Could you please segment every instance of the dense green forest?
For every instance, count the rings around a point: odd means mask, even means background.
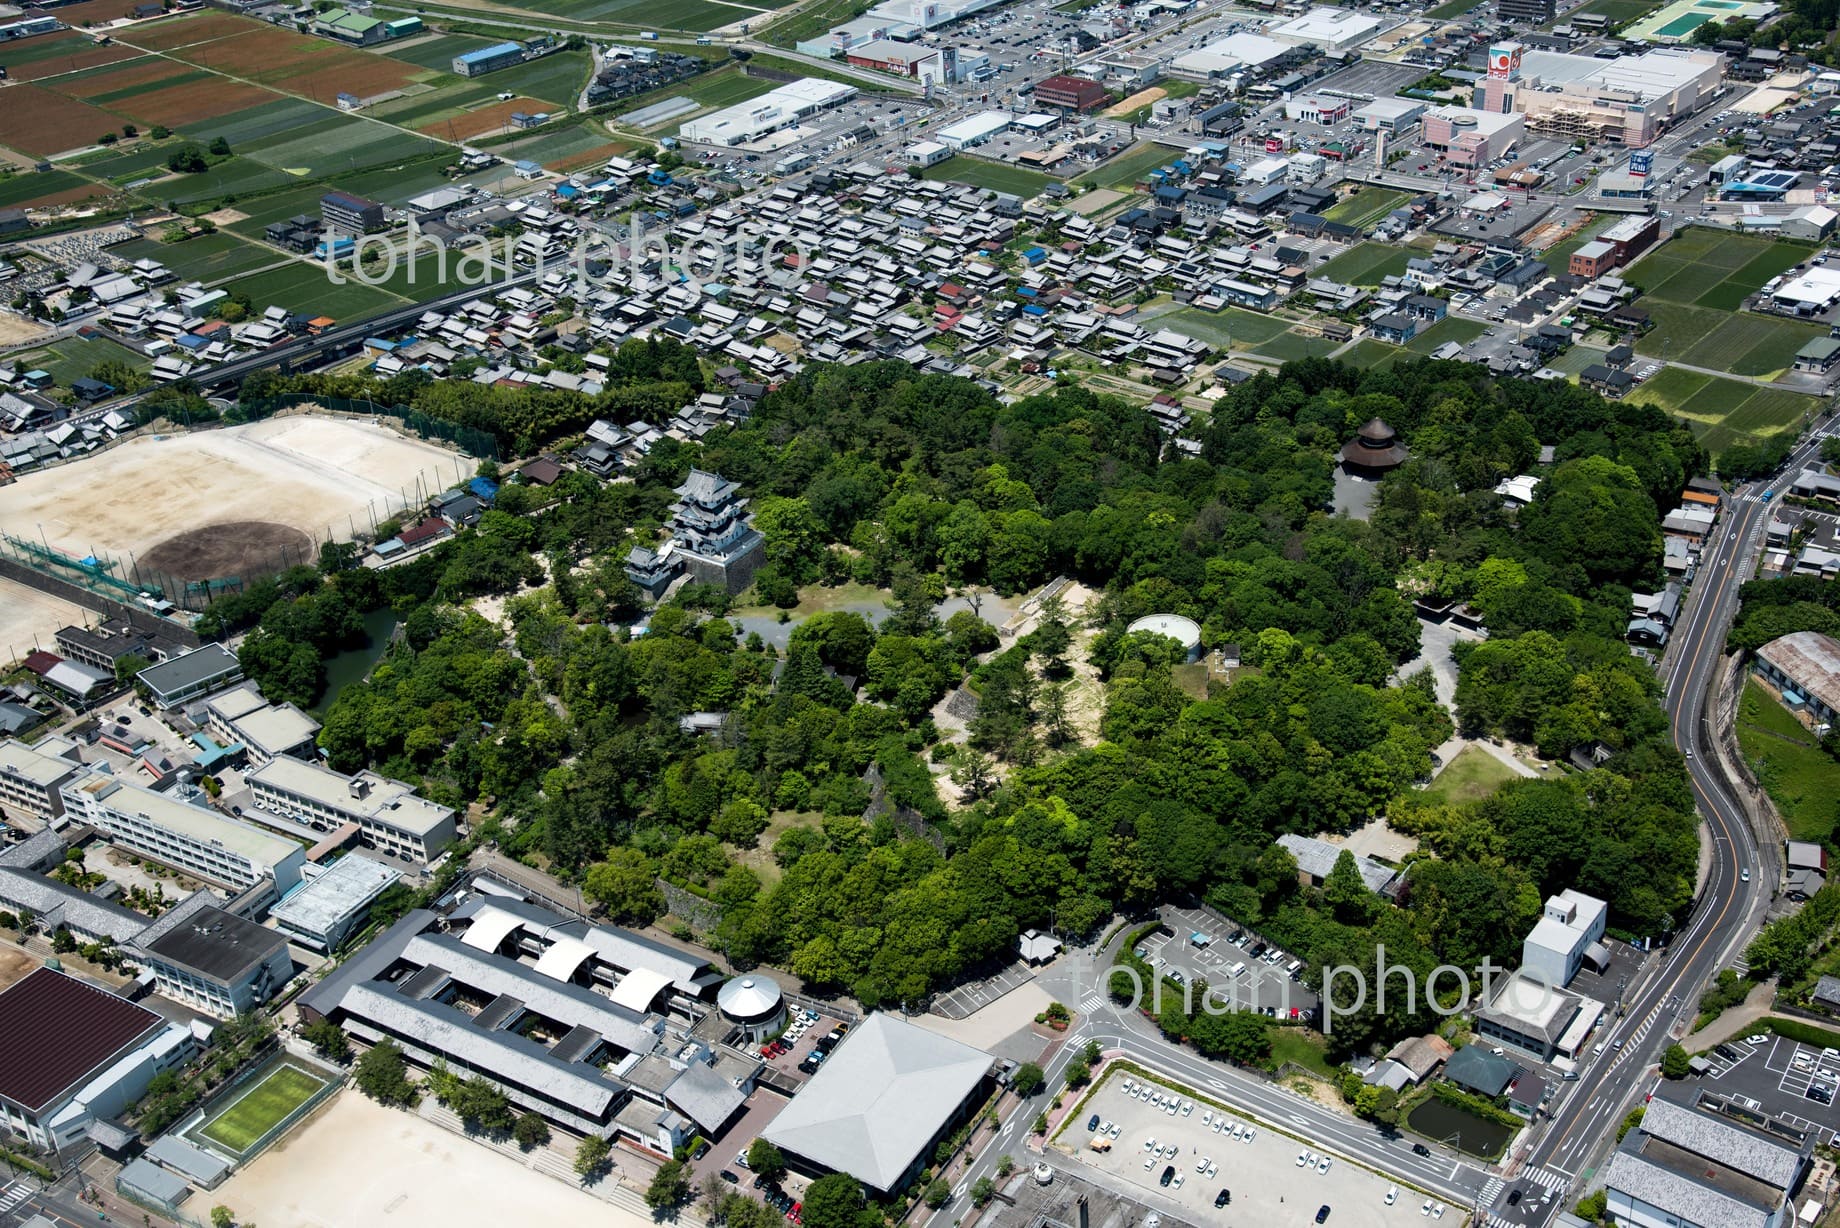
[[[660,915],[659,875],[708,897],[722,917],[706,939],[741,967],[768,961],[871,1006],[916,1000],[1009,951],[1023,926],[1083,932],[1167,898],[1204,898],[1312,964],[1370,963],[1376,944],[1422,974],[1438,963],[1511,962],[1544,894],[1574,885],[1607,897],[1620,931],[1657,934],[1679,918],[1690,896],[1695,824],[1683,766],[1668,744],[1653,675],[1621,643],[1631,593],[1660,583],[1660,515],[1707,459],[1685,428],[1651,407],[1609,402],[1561,382],[1495,381],[1470,365],[1416,361],[1368,372],[1313,359],[1229,389],[1200,428],[1201,457],[1171,459],[1144,408],[1069,384],[1005,405],[975,383],[885,363],[813,368],[769,393],[746,424],[652,452],[634,481],[605,485],[575,474],[545,493],[508,484],[497,511],[440,549],[382,573],[355,569],[347,551],[212,608],[211,630],[254,629],[243,654],[264,685],[311,696],[317,658],[350,640],[360,611],[388,602],[406,631],[369,680],[341,691],[321,738],[335,767],[377,766],[452,804],[485,806],[484,834],[566,876],[623,922]],[[827,612],[800,622],[782,654],[735,628],[727,596],[692,585],[628,636],[645,611],[618,566],[631,534],[654,533],[690,464],[742,482],[769,545],[759,593],[790,606],[800,586],[853,580],[889,590],[886,618]],[[972,612],[934,616],[947,591],[977,586],[1018,594],[1059,574],[1098,589],[1088,654],[1103,687],[1102,740],[1083,743],[1067,713],[1075,626],[1052,604],[1036,632],[1008,643]],[[1519,782],[1467,807],[1423,805],[1413,789],[1454,727],[1529,741],[1550,757],[1598,742],[1611,752],[1599,769]],[[1424,842],[1397,903],[1337,874],[1321,889],[1302,888],[1277,834],[1347,831],[1382,813]],[[1380,484],[1369,523],[1330,516],[1335,449],[1375,415],[1399,428],[1414,457]],[[1453,726],[1418,656],[1415,596],[1468,601],[1487,616],[1492,638],[1462,651]],[[1122,629],[1150,611],[1193,617],[1209,645],[1240,644],[1246,667],[1199,698],[1176,683],[1174,642]],[[467,403],[468,421],[527,453],[611,409],[584,397],[549,418]],[[632,389],[699,384],[676,351],[631,342],[619,352]],[[942,744],[931,709],[967,678],[980,698],[968,745]],[[1428,1022],[1395,1014],[1337,1022],[1336,1043],[1355,1050]],[[1532,470],[1544,476],[1534,503],[1515,513],[1491,492],[1503,477]],[[872,764],[894,802],[922,822],[864,821]],[[508,634],[462,604],[482,594],[508,594]],[[684,734],[678,718],[696,710],[730,714],[713,738]],[[950,767],[968,804],[944,805],[928,763]],[[407,394],[464,401],[465,390],[436,384]]]

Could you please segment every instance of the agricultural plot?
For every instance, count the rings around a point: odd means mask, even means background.
[[[1366,230],[1395,209],[1402,207],[1411,200],[1411,193],[1371,187],[1345,198],[1329,209],[1324,215],[1329,220],[1349,225],[1361,230]]]
[[[214,200],[228,195],[245,196],[264,192],[285,186],[295,181],[296,177],[250,158],[232,157],[202,172],[179,176],[162,181],[148,192],[160,200],[184,203]]]
[[[44,348],[9,354],[8,360],[22,362],[28,367],[46,370],[60,386],[68,387],[73,380],[86,377],[100,364],[107,362],[122,362],[135,369],[146,370],[150,364],[144,356],[100,335],[87,338],[74,334]]]
[[[294,174],[326,175],[435,154],[443,148],[434,142],[411,136],[387,124],[320,110],[321,119],[290,132],[288,139],[249,148],[247,154],[273,167]]]
[[[24,172],[0,180],[0,208],[28,207],[67,203],[93,195],[104,195],[108,190],[68,171],[56,170],[46,173]]]
[[[111,253],[129,261],[146,257],[163,263],[181,279],[201,281],[209,285],[280,262],[284,257],[276,252],[246,241],[227,231],[220,231],[214,234],[197,236],[177,243],[168,243],[146,239],[135,240],[110,248]]]
[[[1724,311],[1737,311],[1748,296],[1755,293],[1764,283],[1811,254],[1808,246],[1784,241],[1732,235],[1694,227],[1652,251],[1629,271],[1629,279],[1652,297]]]
[[[586,122],[493,147],[491,151],[507,161],[530,160],[548,167],[560,162],[569,161],[605,147],[611,138]]]
[[[1378,286],[1386,276],[1403,274],[1413,253],[1408,249],[1382,244],[1365,242],[1356,245],[1322,265],[1317,271],[1317,276],[1352,285]]]
[[[1081,182],[1097,183],[1102,186],[1128,188],[1140,181],[1153,169],[1167,165],[1181,156],[1178,150],[1152,142],[1126,152],[1093,171],[1079,177]]]
[[[0,142],[23,153],[42,157],[94,144],[100,135],[118,132],[121,121],[116,115],[77,99],[72,99],[36,84],[20,83],[9,87],[5,94],[7,121]]]
[[[1572,11],[1572,16],[1583,14],[1601,14],[1613,25],[1620,25],[1634,20],[1659,7],[1661,0],[1589,0],[1589,2]]]
[[[1704,447],[1716,456],[1734,443],[1754,443],[1768,437],[1799,429],[1805,415],[1818,407],[1815,399],[1786,389],[1766,388],[1739,381],[1666,367],[1630,395],[1631,400],[1651,403],[1686,420]]]
[[[1341,343],[1319,336],[1310,336],[1294,331],[1287,331],[1252,347],[1252,353],[1285,362],[1311,357],[1323,357],[1338,349]]]
[[[1639,354],[1754,377],[1771,377],[1791,367],[1795,353],[1809,340],[1826,334],[1826,327],[1783,318],[1725,311],[1653,298],[1645,302],[1656,326],[1636,341]]]
[[[761,7],[722,0],[541,0],[510,0],[509,6],[545,16],[580,22],[608,22],[654,29],[671,29],[700,33],[738,22],[758,20],[768,12]]]
[[[1208,313],[1191,308],[1183,308],[1161,318],[1158,322],[1174,331],[1223,349],[1233,347],[1244,348],[1268,341],[1286,332],[1289,326],[1284,320],[1237,308],[1228,308],[1216,313]]]
[[[89,37],[74,31],[23,40],[7,48],[5,61],[9,78],[16,82],[27,82],[133,59],[141,54],[134,48],[117,45],[99,46]]]
[[[135,59],[64,75],[56,79],[50,87],[65,95],[90,101],[105,102],[149,89],[169,79],[200,71],[161,57],[140,56]]]
[[[1629,395],[1630,401],[1644,401],[1677,414],[1687,402],[1713,382],[1714,377],[1673,367],[1665,367]],[[1597,351],[1586,351],[1594,362],[1602,357]]]
[[[1053,178],[1043,173],[1003,163],[988,162],[961,156],[956,156],[922,171],[922,177],[931,180],[947,180],[1011,194],[1027,199],[1038,195]]]
[[[233,293],[243,293],[259,308],[277,304],[297,311],[310,309],[338,320],[356,319],[403,303],[403,299],[389,292],[347,279],[343,285],[334,284],[323,265],[295,261],[283,266],[239,279],[223,287]]]
[[[1410,340],[1404,348],[1419,354],[1429,354],[1448,342],[1467,343],[1483,335],[1487,330],[1487,326],[1480,322],[1453,316],[1447,316]]]
[[[469,35],[439,35],[434,37],[411,40],[407,45],[390,48],[386,53],[390,58],[397,59],[431,70],[450,72],[453,58],[492,45],[492,40]]]
[[[1363,369],[1384,369],[1399,361],[1402,352],[1396,347],[1371,338],[1363,338],[1339,355],[1339,361]]]

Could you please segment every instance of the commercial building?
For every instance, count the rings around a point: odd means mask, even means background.
[[[1353,104],[1349,99],[1337,95],[1298,95],[1284,103],[1285,118],[1295,121],[1327,125],[1338,124],[1349,118]]]
[[[1084,112],[1095,109],[1106,104],[1110,96],[1103,85],[1090,79],[1071,75],[1056,75],[1044,79],[1036,85],[1033,97],[1036,104],[1044,106]]]
[[[1170,65],[1171,74],[1202,80],[1227,78],[1233,76],[1256,77],[1305,60],[1313,53],[1289,43],[1251,32],[1239,32],[1174,58]]]
[[[66,812],[106,834],[111,841],[158,862],[183,869],[211,881],[244,891],[266,881],[274,899],[292,889],[299,879],[305,852],[296,841],[276,836],[202,806],[119,779],[99,768],[91,767],[62,787]]]
[[[0,1081],[0,1124],[41,1148],[61,1150],[83,1143],[93,1123],[116,1117],[139,1099],[154,1075],[180,1066],[195,1051],[191,1030],[121,997],[52,968],[39,968],[0,994]]]
[[[315,755],[315,740],[321,724],[290,703],[269,704],[253,681],[208,700],[205,710],[207,730],[225,746],[242,745],[250,763],[259,766],[282,754],[305,759]]]
[[[845,60],[853,65],[891,73],[911,79],[944,82],[952,78],[944,64],[953,52],[952,48],[937,48],[924,44],[875,40],[846,51]]]
[[[366,770],[350,777],[317,763],[280,755],[247,774],[245,779],[260,810],[278,813],[320,831],[333,831],[347,823],[355,824],[365,845],[418,864],[425,864],[458,837],[455,811],[416,795],[411,786]]]
[[[1316,7],[1293,19],[1268,29],[1269,36],[1279,41],[1299,46],[1312,46],[1327,54],[1338,54],[1352,49],[1376,36],[1387,23],[1380,17],[1352,8]]]
[[[75,745],[59,742],[53,744],[70,747],[67,754],[54,754],[12,739],[0,740],[0,812],[28,816],[48,823],[63,814],[62,786],[83,769],[76,757]]]
[[[977,147],[1009,129],[1012,118],[1009,113],[997,111],[986,111],[941,129],[936,134],[937,142],[955,152]]]
[[[975,1110],[991,1086],[992,1058],[982,1051],[886,1014],[877,1012],[852,1029],[762,1135],[784,1152],[790,1165],[809,1174],[847,1173],[880,1194],[900,1190],[931,1161],[936,1143]]]
[[[1524,133],[1522,116],[1515,113],[1497,113],[1465,107],[1440,106],[1427,109],[1422,120],[1422,137],[1426,145],[1444,152],[1453,164],[1462,167],[1481,167],[1497,159],[1521,140]]]
[[[738,145],[794,125],[856,96],[860,90],[843,82],[806,78],[776,88],[756,98],[686,122],[680,127],[679,136],[685,140],[722,146]]]
[[[1797,1220],[1793,1198],[1807,1174],[1818,1130],[1771,1117],[1699,1089],[1694,1083],[1662,1083],[1649,1099],[1641,1124],[1623,1138],[1605,1171],[1607,1210],[1616,1223],[1641,1228],[1783,1228]]]
[[[1556,0],[1497,0],[1496,8],[1497,16],[1501,21],[1531,27],[1552,22],[1556,16]]]
[[[367,919],[373,901],[402,877],[398,871],[375,860],[356,855],[346,855],[323,870],[307,866],[301,886],[269,911],[276,930],[307,948],[330,953]]]
[[[327,230],[352,235],[362,235],[382,228],[385,223],[384,209],[381,203],[343,191],[331,191],[321,197],[322,222]]]
[[[242,670],[236,655],[220,644],[207,644],[195,650],[140,671],[136,678],[148,688],[154,702],[162,709],[170,709],[243,678]]]
[[[1603,943],[1607,913],[1606,902],[1570,889],[1546,900],[1542,915],[1523,942],[1522,971],[1561,989],[1569,984],[1587,958],[1599,967],[1608,966],[1609,954]]]
[[[131,958],[155,975],[156,991],[177,1002],[221,1019],[252,1012],[282,989],[294,974],[284,935],[217,907],[211,894],[199,891],[153,922],[128,948]]]
[[[1833,269],[1826,266],[1813,266],[1767,291],[1776,311],[1803,316],[1822,314],[1840,304],[1840,269]]]
[[[1534,978],[1523,970],[1500,984],[1492,1000],[1474,1013],[1476,1032],[1497,1042],[1520,1049],[1543,1061],[1577,1054],[1603,1014],[1602,1004]]]
[[[455,74],[467,77],[479,76],[521,63],[524,57],[524,49],[516,42],[502,42],[454,57],[451,66]]]
[[[1725,57],[1715,52],[1662,49],[1605,60],[1590,56],[1526,49],[1511,43],[1490,48],[1488,76],[1475,88],[1476,107],[1498,115],[1522,113],[1527,131],[1578,141],[1615,143],[1639,149],[1653,142],[1674,120],[1694,109],[1720,85]]]
[[[905,157],[908,164],[924,168],[935,165],[948,159],[953,155],[953,151],[942,143],[934,141],[922,141],[908,147],[905,152]]]
[[[1401,98],[1379,98],[1353,111],[1352,117],[1358,130],[1373,133],[1382,133],[1390,137],[1398,137],[1410,132],[1419,126],[1425,111],[1425,104]]]
[[[1840,642],[1822,633],[1807,631],[1782,636],[1763,645],[1757,650],[1753,665],[1754,672],[1779,692],[1786,707],[1818,723],[1831,723],[1840,711]]]
[[[714,1135],[741,1105],[758,1066],[710,1041],[691,1020],[705,1017],[695,998],[723,979],[703,962],[626,932],[589,925],[519,900],[476,894],[446,918],[426,910],[412,911],[299,998],[303,1019],[331,1019],[364,1043],[390,1037],[420,1066],[440,1061],[491,1079],[520,1110],[533,1111],[570,1129],[608,1137],[622,1132],[653,1148],[685,1145],[698,1131]]]

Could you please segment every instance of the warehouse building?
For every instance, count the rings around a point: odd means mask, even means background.
[[[1777,311],[1802,316],[1822,314],[1840,304],[1840,271],[1824,266],[1812,266],[1768,291],[1771,302]]]
[[[476,77],[522,63],[525,50],[516,42],[503,42],[460,55],[453,58],[451,67],[455,74],[466,77]]]
[[[243,675],[237,656],[221,644],[207,644],[202,647],[140,671],[135,677],[149,689],[154,703],[166,711],[241,679]]]
[[[684,140],[723,146],[735,146],[791,126],[840,104],[860,93],[855,86],[836,81],[806,78],[778,87],[756,98],[686,122],[680,127],[679,136]]]
[[[62,786],[83,769],[77,758],[75,745],[59,739],[48,739],[37,748],[13,739],[0,740],[0,812],[27,816],[48,823],[63,814]],[[68,748],[65,753],[51,753],[49,747]]]
[[[976,1109],[992,1086],[992,1058],[983,1051],[883,1013],[875,1013],[852,1029],[762,1135],[782,1150],[792,1167],[813,1176],[845,1172],[881,1195],[903,1189],[932,1159],[936,1144]]]
[[[207,731],[225,746],[241,745],[245,750],[250,764],[258,766],[282,754],[303,759],[313,758],[320,724],[291,703],[269,704],[254,682],[248,682],[209,700],[205,710]]]
[[[131,958],[155,976],[156,990],[165,997],[218,1018],[230,1018],[253,1011],[280,991],[294,974],[284,935],[217,907],[213,895],[200,890],[156,920],[127,948]]]
[[[1170,64],[1171,74],[1201,80],[1221,79],[1236,75],[1250,77],[1264,75],[1286,66],[1305,62],[1314,54],[1307,49],[1260,34],[1239,32],[1176,57]]]
[[[54,1150],[85,1146],[91,1126],[118,1116],[140,1098],[155,1075],[182,1066],[195,1049],[191,1030],[110,992],[50,968],[39,968],[0,994],[0,1035],[8,1040],[0,1049],[0,1124],[38,1147]]]
[[[940,142],[932,141],[922,141],[908,147],[905,152],[905,157],[908,164],[924,168],[932,166],[949,159],[953,154],[952,150]]]
[[[1279,41],[1301,46],[1313,46],[1326,54],[1337,54],[1351,50],[1378,35],[1387,23],[1380,17],[1352,8],[1317,7],[1289,21],[1271,28],[1268,35]]]
[[[310,949],[329,953],[338,947],[348,935],[364,923],[376,898],[403,877],[397,870],[364,856],[346,855],[324,870],[308,866],[302,886],[270,910],[270,918],[280,933]]]
[[[970,149],[980,146],[1009,129],[1011,117],[1007,112],[987,111],[958,122],[938,131],[935,135],[938,142],[954,152]]]
[[[1779,693],[1785,706],[1814,723],[1831,724],[1840,710],[1840,642],[1824,634],[1808,631],[1789,634],[1766,643],[1757,650],[1753,666],[1755,674]]]
[[[279,755],[246,775],[257,809],[273,812],[328,833],[348,823],[355,824],[365,845],[417,864],[425,864],[458,838],[456,812],[415,794],[411,786],[366,770],[349,777],[316,763]]]
[[[205,879],[243,891],[267,882],[271,899],[277,899],[298,883],[305,853],[300,844],[172,796],[120,780],[102,768],[91,767],[62,787],[66,813],[103,832],[112,842],[164,864],[192,872]]]

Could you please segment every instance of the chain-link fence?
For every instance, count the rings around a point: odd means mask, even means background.
[[[426,439],[436,439],[451,443],[475,459],[499,459],[497,440],[490,432],[445,421],[405,405],[389,405],[372,400],[308,394],[288,394],[279,396],[239,400],[238,408],[248,421],[258,421],[283,411],[299,407],[318,407],[334,413],[393,418],[406,430]]]

